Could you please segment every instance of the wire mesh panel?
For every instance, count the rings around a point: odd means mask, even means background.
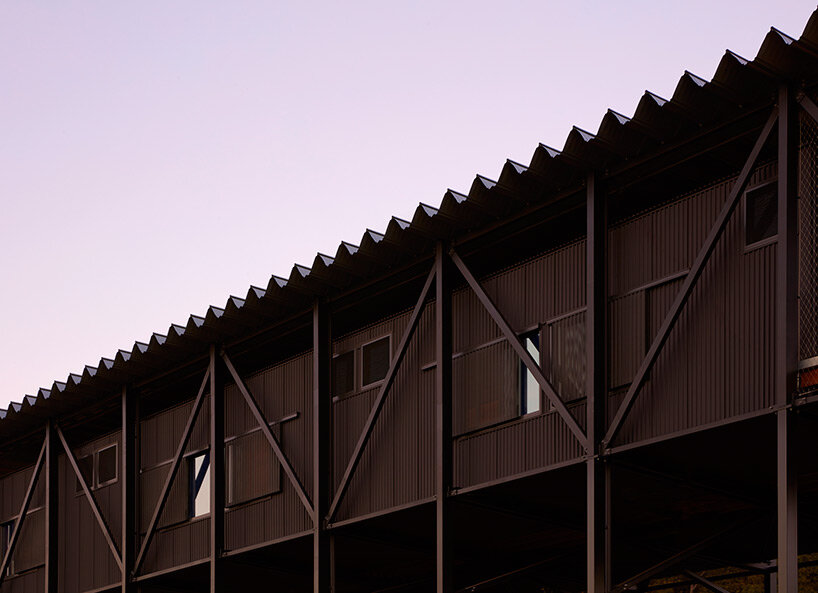
[[[799,354],[804,371],[801,375],[801,388],[818,386],[818,370],[808,370],[818,366],[818,299],[818,126],[809,114],[802,112],[800,123],[799,181]]]

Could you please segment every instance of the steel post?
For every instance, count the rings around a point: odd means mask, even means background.
[[[777,432],[777,521],[778,549],[777,560],[778,572],[777,585],[779,593],[796,593],[798,588],[797,545],[797,478],[795,437],[796,421],[793,410],[788,407],[795,391],[797,368],[797,194],[798,108],[790,87],[782,86],[779,91],[778,152],[778,235],[776,253],[776,281],[775,392]]]
[[[595,174],[588,174],[586,186],[586,288],[587,292],[586,325],[586,428],[588,440],[588,457],[586,463],[586,530],[586,580],[588,593],[605,593],[610,586],[609,497],[608,479],[610,472],[608,465],[600,456],[599,446],[601,438],[605,431],[605,404],[607,397],[606,341],[607,281],[607,211],[605,194],[599,189]]]
[[[45,456],[44,478],[45,482],[45,530],[44,563],[45,585],[44,589],[45,593],[57,593],[58,589],[59,560],[58,547],[58,527],[59,513],[58,509],[59,499],[58,493],[59,489],[58,455],[59,447],[54,430],[54,424],[50,420],[47,424],[45,442],[46,449]]]
[[[122,593],[134,593],[136,588],[131,579],[131,572],[135,558],[136,532],[135,522],[136,518],[135,499],[137,471],[136,454],[137,445],[136,434],[137,413],[136,398],[134,394],[129,392],[128,387],[123,387],[121,394],[121,453],[120,457],[121,503],[122,507],[121,542],[120,547],[122,558],[122,566],[121,589]]]
[[[313,310],[313,478],[313,593],[328,593],[333,590],[333,582],[331,548],[331,538],[325,527],[325,519],[329,510],[331,469],[330,460],[331,413],[330,370],[332,350],[329,308],[325,301],[320,300],[315,302]]]
[[[211,345],[210,350],[209,372],[210,408],[210,451],[209,455],[210,471],[210,593],[219,593],[224,590],[223,577],[221,565],[221,557],[224,547],[225,473],[224,456],[224,394],[222,373],[217,368],[218,358],[216,345]]]
[[[435,462],[436,526],[436,593],[450,593],[453,589],[453,559],[451,517],[449,496],[453,483],[452,426],[452,340],[451,287],[446,264],[448,259],[443,244],[439,242],[436,249],[435,270],[436,299],[435,304],[435,339],[436,361],[435,390]]]

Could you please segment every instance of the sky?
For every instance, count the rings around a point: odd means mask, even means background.
[[[726,48],[753,59],[770,25],[798,38],[816,5],[805,1],[597,1],[413,2],[208,1],[143,2],[6,0],[0,4],[0,407],[125,349],[212,305],[223,306],[229,295],[245,296],[250,284],[265,287],[272,273],[287,277],[294,262],[310,266],[317,251],[333,255],[342,239],[357,244],[365,228],[383,230],[392,215],[410,219],[418,201],[438,205],[447,187],[466,193],[476,173],[496,179],[506,158],[528,164],[538,142],[561,148],[573,124],[595,133],[607,107],[630,116],[645,89],[668,98],[685,69],[709,80]]]

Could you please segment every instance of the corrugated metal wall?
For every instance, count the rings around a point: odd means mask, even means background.
[[[60,588],[67,593],[77,593],[120,582],[120,572],[91,509],[89,502],[82,491],[78,492],[76,476],[64,453],[59,458],[59,552]],[[121,536],[121,492],[120,467],[117,467],[117,481],[103,487],[93,487],[93,477],[89,475],[88,480],[103,516],[106,520],[115,540],[119,543]],[[116,443],[118,456],[120,443],[119,434],[115,433],[78,446],[72,444],[74,456],[78,459]]]
[[[35,593],[43,590],[43,575],[42,566],[44,562],[44,481],[41,473],[32,498],[12,560],[12,576],[8,576],[0,589],[1,593]],[[17,520],[20,508],[33,470],[33,466],[0,479],[0,524]],[[5,554],[5,544],[0,551]]]
[[[420,318],[416,330],[364,453],[337,514],[338,521],[432,497],[434,487],[433,459],[434,353],[434,304],[429,303]],[[333,462],[334,485],[338,485],[368,416],[379,387],[360,390],[360,381],[356,380],[356,392],[333,400],[334,457]],[[355,350],[357,366],[361,345],[390,334],[392,354],[400,341],[410,314],[405,313],[333,341],[334,355]]]
[[[759,410],[771,405],[772,389],[774,314],[775,243],[745,249],[742,204],[735,212],[715,250],[621,430],[615,445],[637,442]],[[610,347],[610,378],[613,389],[609,416],[613,416],[617,406],[680,288],[679,273],[688,270],[732,187],[732,179],[617,226],[610,231],[611,342]],[[752,176],[750,187],[776,178],[775,163],[760,167]]]

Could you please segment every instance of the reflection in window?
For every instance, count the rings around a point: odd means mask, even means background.
[[[521,414],[526,414],[539,411],[541,404],[540,390],[539,385],[533,375],[522,361],[520,361],[520,396]],[[522,337],[524,346],[537,364],[540,364],[540,342],[539,331],[535,331],[527,334]]]
[[[209,513],[210,509],[210,481],[209,452],[205,452],[194,456],[189,459],[189,491],[190,495],[189,506],[189,517],[192,518],[201,516]]]

